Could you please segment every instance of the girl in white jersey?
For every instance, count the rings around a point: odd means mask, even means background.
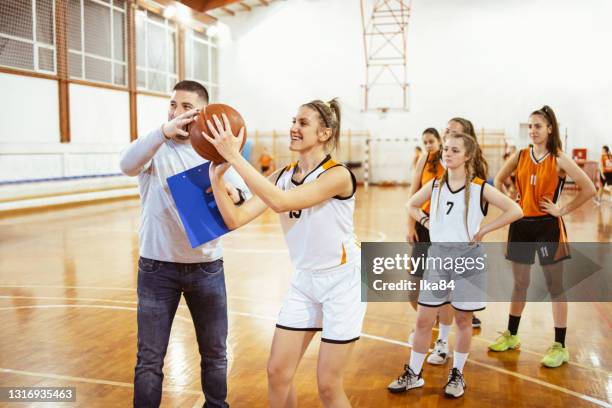
[[[481,248],[478,244],[487,233],[502,227],[522,217],[522,212],[519,206],[506,196],[474,175],[479,164],[476,160],[478,147],[474,138],[462,133],[450,133],[444,138],[443,157],[446,167],[444,175],[425,184],[409,201],[410,216],[429,229],[432,246],[428,253],[428,258],[447,258],[450,249],[462,249],[462,259],[483,257]],[[485,286],[484,273],[467,273],[462,277],[458,262],[455,268],[447,269],[440,267],[427,268],[423,278],[428,283],[455,282],[454,289],[443,292],[420,291],[415,336],[409,363],[405,365],[404,373],[387,387],[390,392],[401,392],[423,386],[422,369],[430,341],[434,320],[439,308],[449,302],[455,310],[455,320],[457,324],[457,333],[452,367],[445,389],[445,396],[458,398],[464,394],[463,368],[468,356],[472,333],[472,313],[477,310],[483,310],[486,305],[482,295]],[[500,216],[485,225],[480,225],[487,212],[488,202],[504,211]],[[421,205],[431,199],[431,217],[421,211]]]
[[[243,131],[236,138],[232,135],[227,118],[223,117],[224,123],[214,117],[220,132],[213,131],[213,137],[205,136],[244,179],[255,196],[238,208],[224,193],[222,175],[228,165],[211,166],[211,181],[216,201],[228,227],[234,229],[249,222],[265,211],[268,207],[279,213],[290,255],[295,271],[289,291],[279,314],[268,364],[269,402],[271,407],[297,407],[297,398],[292,380],[302,356],[317,331],[322,331],[322,336],[317,369],[317,377],[320,398],[324,406],[345,407],[351,406],[343,388],[343,373],[354,343],[360,335],[366,304],[361,302],[360,277],[360,251],[353,233],[353,218],[356,184],[355,176],[345,167],[332,160],[327,153],[337,146],[340,133],[340,106],[335,99],[328,103],[318,100],[302,105],[292,123],[290,150],[299,153],[299,161],[277,171],[266,179],[242,157],[239,151]]]

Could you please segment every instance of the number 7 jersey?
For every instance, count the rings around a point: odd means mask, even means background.
[[[466,221],[465,215],[466,195],[465,186],[453,192],[445,182],[440,190],[441,178],[436,179],[432,186],[431,207],[429,227],[431,242],[469,242],[479,229],[482,221],[487,214],[488,204],[484,201],[483,194],[486,182],[476,177],[470,182],[469,196],[467,200],[469,207]]]
[[[297,269],[325,269],[360,260],[360,252],[354,236],[353,219],[355,203],[356,180],[353,174],[347,169],[350,173],[353,185],[353,193],[348,197],[334,197],[312,207],[278,214],[283,229],[293,265]],[[298,164],[296,162],[284,168],[277,177],[276,184],[284,192],[306,183],[314,181],[329,169],[342,165],[336,162],[328,155],[325,159],[300,182],[294,181],[293,176]]]

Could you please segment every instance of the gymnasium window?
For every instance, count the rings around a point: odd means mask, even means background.
[[[185,38],[185,78],[197,81],[204,85],[209,91],[211,101],[214,101],[218,91],[218,45],[215,37],[208,37],[205,32],[202,32],[187,28]]]
[[[178,79],[176,49],[176,27],[174,22],[145,10],[137,10],[136,15],[136,45],[137,79],[138,89],[148,91],[164,93],[170,93]]]
[[[68,0],[67,30],[68,34],[68,68],[70,78],[99,82],[123,86],[127,86],[126,23],[126,0]]]
[[[55,74],[56,70],[55,63],[55,27],[54,0],[0,0],[0,65],[26,70],[51,74]]]

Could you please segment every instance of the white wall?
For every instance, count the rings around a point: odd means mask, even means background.
[[[58,88],[57,81],[52,80],[0,73],[0,143],[56,143],[60,141],[59,130]]]
[[[71,143],[99,143],[120,144],[129,142],[130,138],[129,131],[129,96],[128,92],[81,85],[71,84],[69,88],[70,100]]]
[[[80,176],[110,174],[119,174],[119,153],[124,145],[110,144],[80,144],[42,143],[38,144],[26,143],[2,143],[0,147],[0,182]]]
[[[169,103],[169,98],[165,98],[145,95],[137,95],[137,129],[139,137],[144,136],[153,130],[160,127],[167,119]]]
[[[383,121],[376,113],[361,113],[361,87],[365,78],[364,55],[359,0],[291,0],[225,19],[231,30],[233,40],[223,46],[220,63],[220,100],[238,107],[251,129],[286,129],[298,105],[314,98],[341,97],[344,103],[343,127],[363,130],[368,129],[377,137],[418,137],[424,128],[432,126],[442,129],[451,116],[464,116],[472,120],[476,127],[503,129],[510,138],[519,138],[519,123],[526,121],[530,112],[548,103],[555,110],[564,135],[566,128],[570,139],[566,150],[576,147],[588,147],[590,159],[597,159],[602,144],[612,144],[612,140],[608,135],[608,118],[612,109],[612,56],[610,52],[612,2],[605,0],[534,0],[530,1],[512,0],[413,0],[408,36],[410,99],[410,113],[389,113]],[[392,177],[383,170],[382,179]],[[407,146],[407,155],[411,155],[412,148]],[[388,172],[394,171],[387,161]]]
[[[0,88],[2,89],[0,131],[0,181],[10,181],[119,173],[118,156],[120,149],[129,143],[129,101],[127,92],[118,91],[71,84],[69,88],[70,100],[71,144],[60,144],[59,125],[58,88],[57,81],[6,74],[0,74]]]

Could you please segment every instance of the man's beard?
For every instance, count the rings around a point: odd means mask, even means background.
[[[175,138],[182,141],[186,141],[189,140],[190,137],[189,134],[186,136],[181,135],[177,133],[175,136]],[[184,128],[183,130],[187,131],[188,133],[188,129]]]

